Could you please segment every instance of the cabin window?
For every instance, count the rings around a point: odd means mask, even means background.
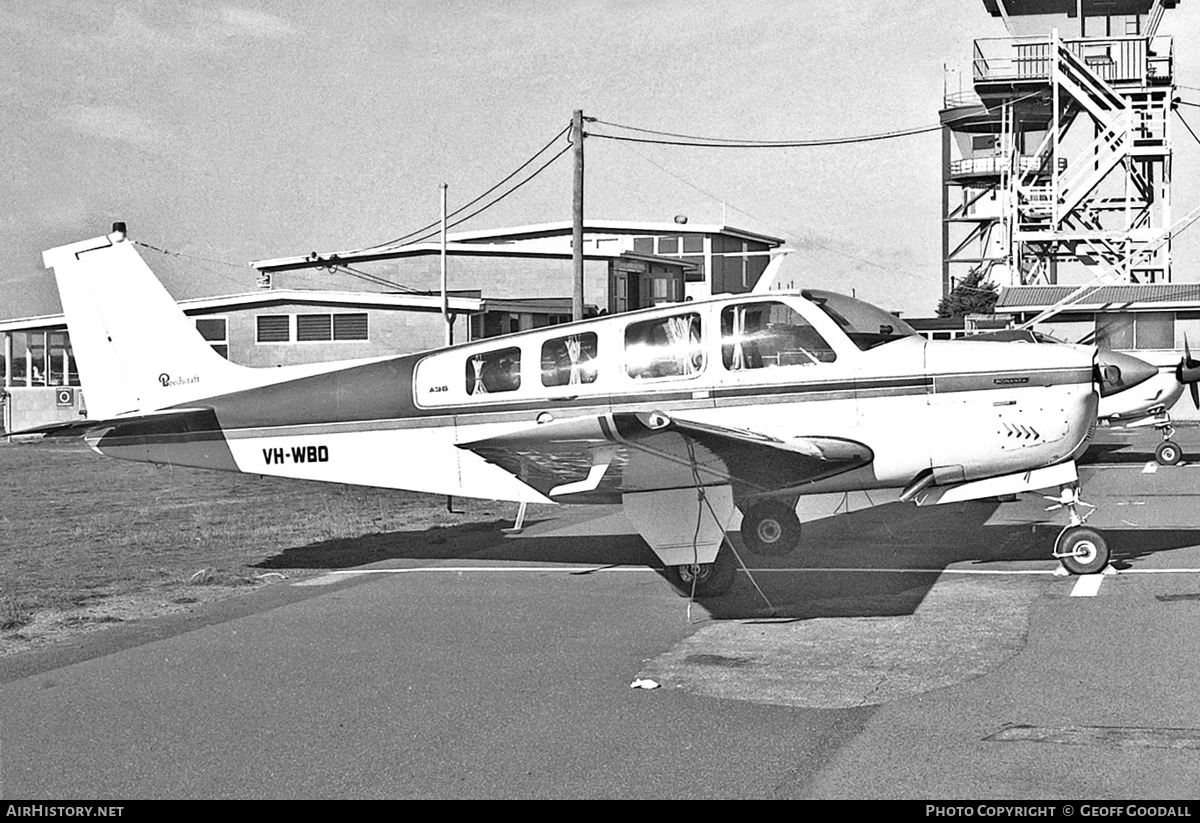
[[[520,369],[520,349],[516,346],[472,355],[467,359],[465,369],[465,384],[467,394],[471,396],[508,392],[518,390],[521,382]]]
[[[637,380],[679,376],[688,377],[700,373],[704,366],[704,355],[702,346],[701,319],[696,312],[630,324],[625,331],[626,373]]]
[[[541,355],[542,384],[547,387],[593,383],[596,379],[597,335],[592,332],[578,334],[546,341],[542,346]]]
[[[726,307],[721,314],[722,344],[722,361],[725,368],[731,371],[833,362],[837,355],[821,335],[798,313],[787,304],[776,302],[760,302]]]

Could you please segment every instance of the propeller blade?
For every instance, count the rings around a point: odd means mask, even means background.
[[[1185,348],[1185,354],[1176,369],[1176,375],[1179,382],[1189,386],[1195,403],[1200,409],[1200,394],[1197,390],[1196,385],[1200,380],[1200,362],[1192,358],[1189,344],[1186,334],[1184,338]]]

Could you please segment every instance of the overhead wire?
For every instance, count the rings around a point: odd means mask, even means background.
[[[588,136],[621,141],[664,145],[727,148],[802,148],[874,142],[905,137],[938,131],[950,123],[979,117],[979,113],[974,111],[931,125],[899,129],[877,133],[826,138],[767,140],[702,136],[621,124],[596,118],[584,118],[587,122],[659,137],[676,138],[668,140],[631,137],[594,132],[588,132]],[[1039,91],[1011,100],[1007,105],[1038,97],[1045,97],[1044,93]],[[1006,104],[983,106],[985,112],[989,113]]]
[[[514,178],[543,154],[556,142],[570,131],[572,125],[568,126],[558,133],[548,142],[513,171],[484,192],[464,204],[448,214],[447,217],[454,217],[479,202]],[[407,233],[396,238],[363,248],[357,251],[367,251],[384,248],[403,243],[407,240],[411,243],[421,241],[408,239],[441,225],[439,221],[435,221],[420,228]],[[506,194],[484,208],[489,208],[508,194]],[[542,166],[533,176],[539,173],[546,166]],[[562,154],[561,150],[550,162]],[[464,220],[479,213],[478,210]]]
[[[130,238],[130,242],[137,246],[168,256],[208,263],[234,267],[244,272],[246,268],[245,264],[198,256],[166,249]],[[246,286],[242,281],[220,271],[208,268],[211,273],[236,284],[242,287]]]
[[[540,167],[526,178],[509,190],[482,207],[455,221],[447,223],[447,228],[458,226],[501,202],[537,177],[560,157],[573,147],[569,143]],[[437,236],[440,231],[434,231],[430,233],[409,241],[403,245],[409,245],[422,242]]]

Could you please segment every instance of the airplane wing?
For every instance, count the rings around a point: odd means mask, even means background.
[[[597,416],[549,422],[501,435],[458,445],[511,473],[549,497],[571,502],[617,502],[624,493],[727,484],[733,485],[735,497],[774,492],[811,483],[869,464],[875,455],[865,444],[844,438],[804,436],[781,439],[750,431],[670,417],[660,412],[620,412]]]

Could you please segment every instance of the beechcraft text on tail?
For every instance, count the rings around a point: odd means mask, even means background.
[[[256,370],[229,363],[207,345],[120,230],[109,235],[48,250],[44,262],[54,270],[92,419],[75,425],[99,453],[126,459],[453,495],[527,502],[618,503],[679,588],[700,595],[721,594],[737,575],[726,527],[742,511],[741,539],[752,552],[790,551],[800,537],[796,505],[805,494],[881,488],[903,489],[902,499],[929,504],[1055,488],[1071,520],[1052,550],[1073,573],[1099,572],[1109,559],[1103,536],[1085,527],[1077,511],[1079,485],[1074,461],[1083,451],[1096,421],[1098,398],[1094,347],[926,341],[896,317],[865,302],[820,290],[747,294],[662,306],[401,356]]]

